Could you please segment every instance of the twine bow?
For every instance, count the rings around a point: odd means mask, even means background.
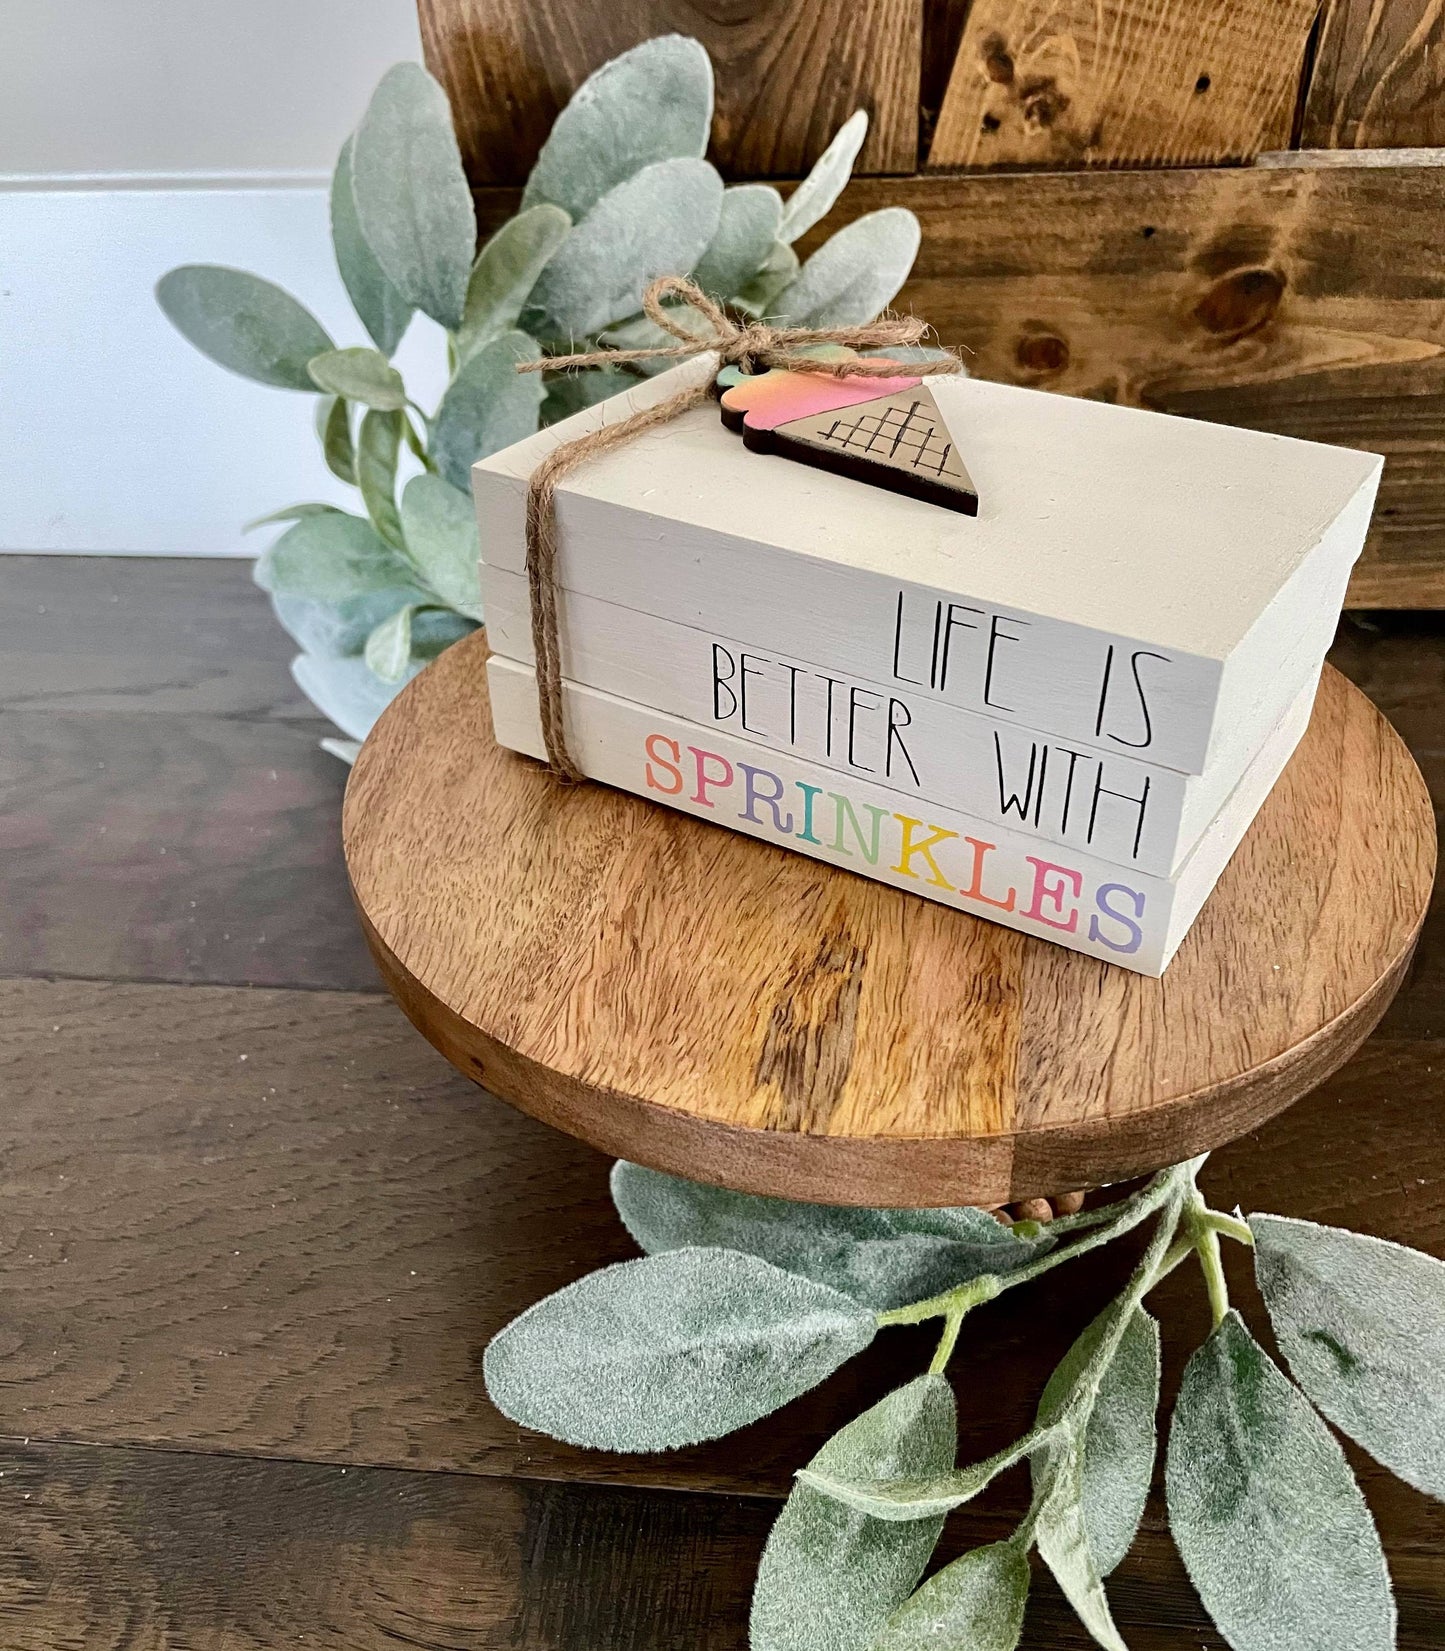
[[[905,365],[882,358],[821,358],[804,352],[826,343],[857,349],[918,345],[927,334],[927,324],[915,318],[885,318],[855,326],[820,328],[775,326],[761,321],[736,321],[689,279],[673,276],[652,281],[643,296],[643,312],[677,343],[636,349],[607,349],[519,362],[517,372],[551,371],[661,360],[684,361],[713,351],[723,365],[734,365],[749,373],[775,367],[833,377],[891,377],[957,373],[962,364],[952,355]],[[525,517],[526,565],[531,607],[531,627],[543,738],[552,772],[567,783],[585,778],[573,760],[566,739],[559,639],[555,491],[561,479],[583,462],[602,455],[705,402],[713,388],[705,379],[656,403],[558,446],[530,474]],[[679,300],[684,310],[670,312],[663,304],[668,297]]]

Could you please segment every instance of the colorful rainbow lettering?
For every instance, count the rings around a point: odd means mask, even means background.
[[[1024,856],[1033,869],[1024,905],[1018,887],[991,882],[988,858],[998,845],[868,803],[856,804],[845,792],[794,781],[790,784],[774,771],[654,732],[644,738],[645,786],[663,796],[685,797],[689,803],[715,810],[737,809],[735,816],[776,836],[813,844],[844,860],[856,857],[985,909],[992,908],[1053,930],[1078,935],[1082,921],[1089,941],[1125,955],[1138,951],[1144,937],[1145,894],[1121,882],[1105,882],[1085,893],[1086,874],[1064,863],[1034,855]]]

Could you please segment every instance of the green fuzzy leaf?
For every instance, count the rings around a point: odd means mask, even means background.
[[[401,299],[453,331],[461,324],[476,241],[476,218],[445,94],[439,84],[418,64],[404,63],[391,67],[378,86],[351,146],[352,192],[362,236]]]
[[[908,1597],[926,1567],[942,1528],[942,1518],[885,1525],[798,1483],[771,1531],[758,1572],[751,1610],[751,1651],[866,1651],[893,1610]],[[920,1475],[940,1470],[952,1462],[957,1442],[953,1395],[943,1376],[928,1374],[895,1391],[832,1437],[813,1458],[810,1467],[826,1472],[871,1476]]]
[[[309,391],[315,388],[306,367],[313,357],[334,348],[332,341],[312,314],[282,289],[247,272],[215,265],[186,265],[170,271],[157,282],[156,297],[165,315],[190,343],[220,365],[240,375],[272,386]]]
[[[385,708],[405,684],[424,667],[417,661],[406,668],[403,681],[395,685],[383,683],[360,658],[324,658],[303,654],[293,661],[291,669],[296,683],[318,709],[354,741],[364,740]]]
[[[407,405],[407,398],[401,375],[379,351],[362,347],[351,347],[322,354],[308,363],[308,371],[315,385],[323,391],[383,411],[398,411]]]
[[[424,474],[411,478],[402,494],[401,521],[408,555],[429,588],[449,607],[478,621],[482,618],[477,521],[470,498],[437,475]]]
[[[340,511],[302,518],[265,551],[256,566],[256,582],[270,593],[332,604],[347,602],[359,597],[415,587],[415,576],[410,566],[382,540],[368,521]]]
[[[597,368],[548,374],[545,379],[545,396],[541,410],[541,425],[549,426],[615,395],[636,387],[638,380],[630,373],[615,368]]]
[[[777,191],[768,185],[746,184],[723,190],[718,228],[691,277],[703,291],[719,299],[729,299],[761,271],[777,239],[783,212],[782,200]]]
[[[1160,1385],[1160,1336],[1157,1322],[1142,1308],[1133,1309],[1116,1352],[1101,1374],[1086,1426],[1081,1489],[1085,1528],[1101,1576],[1113,1571],[1129,1551],[1142,1517],[1153,1472],[1156,1444],[1155,1421]],[[1076,1340],[1047,1383],[1038,1406],[1037,1424],[1043,1428],[1059,1420],[1075,1396],[1079,1379],[1117,1315],[1113,1307],[1098,1316]],[[1033,1462],[1035,1488],[1042,1491],[1047,1459],[1036,1457]]]
[[[720,177],[707,162],[693,158],[655,162],[611,190],[571,232],[542,271],[523,322],[547,338],[581,338],[640,311],[643,291],[658,276],[688,274],[700,260],[718,228],[723,189]]]
[[[1113,1620],[1088,1533],[1084,1503],[1084,1448],[1076,1433],[1072,1433],[1046,1447],[1044,1470],[1035,1489],[1039,1504],[1035,1533],[1038,1550],[1074,1611],[1096,1642],[1108,1651],[1128,1651]]]
[[[1166,1484],[1170,1529],[1206,1609],[1235,1651],[1388,1651],[1395,1644],[1395,1614],[1385,1562],[1372,1518],[1337,1441],[1232,1311],[1194,1354],[1186,1369],[1171,1427],[1167,1456]]]
[[[625,355],[634,351],[678,345],[679,339],[653,321],[644,313],[608,328],[599,337],[600,343]],[[697,310],[686,304],[672,303],[663,305],[664,312],[686,332],[699,336],[708,331],[708,323]],[[678,365],[677,358],[658,357],[631,362],[632,371],[646,377],[654,376]]]
[[[883,357],[907,365],[926,363],[946,359],[951,355],[950,351],[940,346],[921,344],[909,345],[896,345],[872,347],[858,352],[862,357]],[[960,367],[958,376],[968,376],[966,368]]]
[[[321,397],[317,407],[317,433],[328,469],[341,480],[351,485],[356,485],[355,452],[351,429],[349,405],[342,397]]]
[[[436,605],[431,593],[414,584],[381,589],[337,603],[324,603],[301,597],[272,594],[272,606],[278,621],[307,654],[330,658],[361,656],[371,634],[402,607],[411,606],[411,659],[428,662],[479,627],[473,620]]]
[[[651,163],[676,158],[701,158],[706,151],[713,113],[713,76],[708,54],[696,40],[673,34],[650,39],[605,64],[584,82],[557,118],[525,186],[523,208],[547,201],[562,208],[575,220],[581,219],[604,195]]]
[[[798,1473],[800,1481],[830,1498],[880,1521],[903,1523],[939,1517],[975,1498],[1003,1471],[1018,1464],[1042,1444],[1032,1432],[992,1457],[962,1469],[952,1469],[919,1478],[852,1477],[812,1464]]]
[[[323,602],[310,598],[273,592],[270,600],[279,623],[306,653],[326,657],[360,656],[371,633],[400,607],[429,600],[429,595],[414,584],[381,587],[337,602]]]
[[[874,1643],[874,1651],[936,1651],[955,1646],[961,1651],[1014,1651],[1021,1637],[1031,1572],[1025,1553],[1012,1542],[1002,1542],[971,1551],[939,1571],[893,1614],[881,1636]]]
[[[778,242],[772,247],[758,273],[733,296],[733,305],[754,318],[772,315],[775,301],[797,276],[801,267],[797,254],[786,243]]]
[[[385,542],[397,550],[405,547],[395,496],[397,469],[403,418],[401,412],[368,410],[362,418],[356,448],[357,481],[371,521]]]
[[[1035,1240],[1022,1240],[984,1211],[971,1208],[886,1210],[806,1204],[728,1191],[619,1161],[611,1172],[611,1192],[623,1224],[645,1252],[659,1253],[684,1247],[721,1247],[755,1254],[783,1269],[828,1285],[879,1311],[927,1298],[984,1273],[1007,1273],[1053,1246],[1045,1228]]]
[[[517,362],[537,358],[540,353],[534,341],[524,333],[511,331],[485,345],[462,363],[439,407],[431,429],[431,455],[441,476],[466,495],[470,490],[470,468],[474,462],[536,432],[543,390],[542,373],[517,373]]]
[[[425,444],[410,413],[404,413],[401,422],[401,435],[406,446],[415,457],[420,460],[427,469],[432,469]]]
[[[869,123],[866,111],[858,110],[841,127],[809,173],[789,197],[783,212],[778,238],[785,242],[793,243],[824,217],[836,202],[849,180],[853,166],[867,134]]]
[[[260,527],[277,523],[296,521],[310,516],[329,514],[342,514],[335,505],[318,502],[304,502],[269,513],[243,524],[242,532],[250,532]]]
[[[332,237],[339,272],[360,320],[377,347],[388,357],[394,352],[409,324],[413,310],[384,273],[362,234],[353,196],[351,168],[352,139],[348,138],[341,151],[333,176],[330,199]]]
[[[412,659],[428,661],[437,657],[456,642],[475,632],[479,627],[474,621],[461,614],[433,605],[418,609],[412,618]]]
[[[599,335],[599,342],[624,354],[633,350],[672,346],[681,342],[677,337],[643,313],[609,327]],[[709,330],[709,323],[696,309],[684,303],[669,303],[662,306],[663,314],[693,336],[701,336]],[[662,363],[658,370],[666,370],[676,365],[675,361]],[[647,363],[629,364],[638,371],[646,371]]]
[[[513,328],[543,268],[567,237],[572,220],[559,208],[544,203],[521,213],[502,226],[484,246],[473,267],[467,291],[463,324],[457,336],[458,353],[462,360],[491,339]]]
[[[863,324],[885,311],[906,280],[918,250],[920,234],[917,218],[907,209],[894,207],[868,214],[838,231],[804,263],[799,274],[778,296],[771,312],[787,324],[823,327]]]
[[[1378,1238],[1271,1215],[1249,1217],[1255,1240],[1256,1273],[1278,1344],[1296,1381],[1330,1420],[1400,1478],[1435,1498],[1445,1500],[1445,1262]]]
[[[364,658],[367,665],[384,683],[395,683],[401,681],[411,657],[413,605],[405,605],[376,627],[367,638],[364,650]]]
[[[839,1293],[773,1268],[757,1258],[723,1250],[692,1249],[625,1263],[593,1273],[529,1308],[495,1337],[486,1350],[483,1373],[493,1402],[509,1419],[577,1445],[623,1451],[649,1451],[678,1447],[721,1436],[769,1413],[816,1385],[874,1339],[875,1319]]]

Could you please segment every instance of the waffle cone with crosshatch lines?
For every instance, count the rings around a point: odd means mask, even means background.
[[[777,454],[970,515],[978,513],[978,495],[927,383],[919,384],[843,408],[811,414],[768,428],[757,428],[724,404],[723,421],[731,428],[741,432],[748,449]]]

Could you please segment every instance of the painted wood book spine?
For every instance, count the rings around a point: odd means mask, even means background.
[[[587,776],[692,815],[1146,975],[1160,976],[1296,743],[1308,715],[1313,686],[1297,700],[1293,713],[1251,766],[1195,853],[1173,879],[1141,875],[932,804],[923,806],[895,792],[714,730],[702,731],[678,718],[570,682],[565,685],[569,745]],[[495,654],[488,665],[496,739],[505,747],[539,758],[543,754],[534,672]]]
[[[1240,740],[1221,753],[1204,776],[1191,776],[952,707],[904,688],[852,678],[809,661],[769,654],[730,634],[687,626],[570,591],[561,606],[564,671],[577,683],[644,705],[900,792],[1151,875],[1169,876],[1189,853],[1257,753]],[[490,566],[482,571],[489,643],[500,655],[531,664],[530,604],[525,578]],[[1270,699],[1288,704],[1322,662],[1309,638],[1280,669]]]
[[[730,630],[773,654],[814,659],[824,666],[1019,726],[1047,729],[1061,739],[1191,772],[1204,771],[1222,670],[1220,662],[1000,605],[959,599],[949,593],[704,528],[680,526],[639,508],[559,491],[556,507],[559,531],[558,580],[567,589],[684,624],[707,626],[726,614]],[[484,562],[523,574],[522,484],[479,468],[473,471]]]
[[[642,487],[625,501],[559,489],[556,506],[559,536],[558,579],[564,589],[684,625],[718,628],[773,656],[814,661],[819,667],[1021,728],[1045,731],[1062,742],[1192,774],[1203,773],[1228,750],[1261,745],[1288,706],[1288,685],[1278,673],[1297,652],[1322,657],[1333,635],[1346,584],[1368,523],[1373,479],[1329,528],[1275,602],[1226,658],[1182,652],[1157,639],[1110,633],[1034,611],[966,597],[707,527],[650,514]],[[485,460],[472,474],[485,563],[522,575],[525,478],[490,468]],[[707,408],[691,418],[716,418]]]

